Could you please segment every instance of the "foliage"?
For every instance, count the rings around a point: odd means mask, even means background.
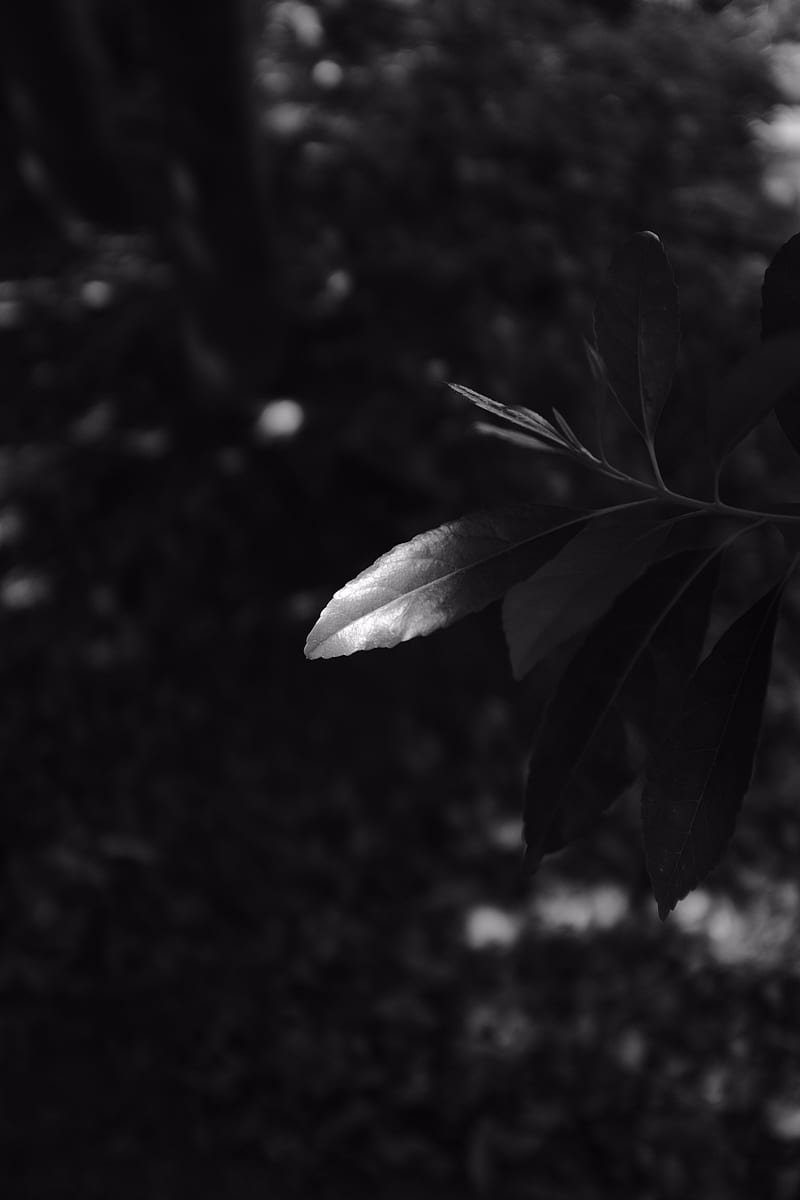
[[[463,378],[503,402],[546,388],[568,420],[580,420],[587,393],[587,371],[575,347],[588,321],[608,253],[633,228],[658,228],[673,248],[687,322],[686,362],[700,375],[716,376],[748,327],[748,278],[770,249],[777,216],[765,208],[751,126],[777,98],[756,38],[733,36],[724,19],[666,4],[641,4],[624,24],[608,24],[591,8],[557,1],[405,5],[352,1],[343,5],[299,5],[318,14],[315,34],[295,32],[278,5],[265,40],[263,70],[268,147],[280,179],[278,216],[291,270],[284,290],[291,317],[283,379],[336,414],[366,453],[416,486],[435,475],[441,495],[459,495],[450,463],[430,460],[459,420],[458,409],[443,410],[436,397],[443,378]],[[501,469],[512,480],[523,470],[507,459]]]
[[[791,509],[766,512],[729,505],[720,498],[720,469],[735,447],[778,402],[795,405],[800,376],[800,351],[796,340],[800,234],[779,252],[764,281],[764,335],[788,329],[745,360],[708,404],[708,431],[716,468],[714,501],[677,493],[664,484],[656,447],[657,423],[672,386],[678,348],[678,294],[666,254],[658,237],[646,231],[633,237],[614,257],[594,315],[598,360],[616,410],[596,396],[597,446],[588,449],[555,409],[554,422],[521,406],[507,407],[460,386],[461,394],[515,428],[517,439],[535,452],[552,451],[619,483],[630,498],[610,508],[581,511],[543,507],[477,514],[448,524],[395,548],[334,595],[308,637],[307,657],[330,657],[399,643],[444,627],[506,595],[505,630],[516,675],[523,676],[552,654],[559,655],[552,693],[535,738],[528,770],[524,827],[528,862],[535,867],[543,855],[591,828],[641,773],[645,858],[662,918],[707,875],[724,851],[752,776],[780,602],[796,558],[704,654],[722,556],[750,531],[766,536],[777,527],[793,547],[799,518]],[[613,420],[622,418],[634,425],[650,456],[651,480],[630,474],[610,461],[605,450]],[[616,773],[596,771],[598,755],[611,742],[624,764]],[[644,750],[627,771],[628,735],[635,735]]]
[[[762,202],[749,119],[767,115],[766,54],[718,21],[642,0],[631,23],[610,27],[597,17],[611,7],[545,0],[461,0],[432,5],[362,0],[267,4],[257,148],[269,172],[281,268],[272,274],[288,336],[253,306],[260,347],[281,369],[261,379],[242,422],[217,420],[207,439],[174,357],[171,329],[187,312],[161,256],[137,237],[91,241],[79,257],[32,231],[21,184],[4,190],[3,376],[0,622],[4,632],[3,962],[0,966],[4,1091],[2,1161],[14,1195],[281,1197],[529,1196],[645,1195],[672,1200],[699,1186],[710,1196],[794,1195],[798,1189],[796,1144],[774,1132],[794,1117],[796,1008],[796,681],[787,656],[770,695],[768,774],[715,881],[662,928],[641,916],[636,830],[624,802],[591,840],[545,861],[534,900],[514,860],[519,759],[510,680],[490,611],[398,650],[389,672],[378,654],[308,670],[298,651],[316,606],[381,548],[493,499],[507,509],[534,476],[549,501],[579,504],[562,484],[572,460],[462,438],[468,407],[439,382],[452,376],[508,403],[548,395],[579,436],[590,378],[580,350],[599,276],[625,230],[652,227],[668,237],[685,316],[683,364],[706,376],[737,353],[753,323],[747,283],[782,237]],[[45,9],[114,22],[165,6],[52,1],[27,16],[41,44],[28,62],[42,100],[35,128],[63,158],[80,156],[84,130],[44,121],[71,108],[51,67]],[[206,21],[175,20],[183,63],[197,66],[169,145],[202,154],[205,117],[223,80]],[[96,91],[93,111],[105,120],[125,108],[117,147],[141,145],[140,189],[165,162],[151,136],[153,95],[120,46],[129,89]],[[250,238],[242,189],[210,153],[199,215],[218,265]],[[269,443],[252,436],[264,398],[296,396],[307,416],[300,436]],[[515,947],[475,946],[466,937],[475,905],[503,909],[522,934]],[[596,770],[624,779],[636,745],[629,725],[613,719]],[[209,297],[230,326],[251,304],[247,289],[225,286]],[[291,31],[288,12],[312,9],[322,36],[313,46]],[[758,577],[753,569],[718,586],[735,605]],[[662,470],[682,381],[658,428]],[[602,924],[607,892],[626,898],[615,925]],[[548,657],[522,683],[547,689]],[[473,37],[451,14],[486,14]],[[741,466],[758,472],[753,438]]]

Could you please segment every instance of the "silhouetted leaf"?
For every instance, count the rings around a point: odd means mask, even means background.
[[[525,814],[525,835],[529,861],[535,866],[547,848],[552,827],[588,825],[620,794],[614,787],[595,790],[588,810],[571,815],[568,810],[581,802],[581,792],[576,792],[581,774],[590,758],[596,738],[601,743],[609,728],[607,722],[617,720],[622,694],[642,655],[676,605],[720,551],[714,547],[673,555],[655,564],[621,596],[587,636],[585,642],[568,665],[538,732],[529,769]]]
[[[762,289],[762,337],[765,341],[787,333],[794,334],[800,342],[800,235],[794,235],[776,254],[766,272]],[[794,387],[779,400],[775,409],[777,418],[785,434],[795,449],[800,453],[800,387]]]
[[[722,558],[721,552],[711,559],[678,598],[655,632],[622,693],[622,705],[628,719],[634,723],[648,744],[653,744],[663,735],[665,724],[681,702],[686,685],[696,670],[707,634],[714,593],[718,582]]]
[[[648,773],[643,802],[643,822],[646,859],[661,919],[698,884],[719,861],[734,830],[736,819],[751,779],[769,675],[774,635],[784,582],[772,588],[725,632],[690,682],[680,713],[653,757]]]
[[[643,766],[619,707],[615,705],[607,714],[602,724],[602,735],[594,738],[574,775],[558,809],[545,833],[541,851],[542,856],[558,852],[577,839],[585,836],[595,829],[608,809],[635,783]]]
[[[779,531],[788,549],[794,553],[800,552],[800,502],[783,501],[779,505],[767,501],[761,506],[763,512],[774,512],[776,516],[772,523]]]
[[[543,505],[534,507],[488,511],[468,516],[422,534],[388,552],[334,595],[308,636],[305,651],[307,658],[329,658],[378,647],[388,648],[415,637],[426,635],[485,607],[505,593],[509,587],[544,564],[584,527],[586,515],[578,510]]]
[[[787,332],[792,332],[800,329],[800,233],[790,239],[778,250],[766,271],[762,288],[762,334],[765,339]]]
[[[707,629],[713,595],[718,578],[721,555],[716,554],[692,581],[657,628],[592,740],[556,815],[545,836],[543,855],[555,852],[594,829],[608,808],[632,786],[646,765],[648,749],[664,718],[679,702],[682,688],[696,668]],[[682,555],[688,574],[701,559],[695,552]],[[675,563],[677,574],[684,568]]]
[[[606,452],[604,432],[607,424],[606,410],[609,404],[610,389],[604,364],[597,350],[588,340],[584,339],[584,346],[594,383],[592,399],[595,433],[599,453],[604,460]]]
[[[597,346],[605,367],[609,384],[626,414],[648,442],[652,441],[661,412],[671,389],[680,339],[678,294],[670,264],[659,238],[651,232],[642,232],[630,239],[614,256],[606,282],[599,294],[595,315],[595,333]]]
[[[549,831],[544,850],[545,854],[556,852],[591,828],[601,814],[594,816],[596,792],[620,794],[634,781],[643,763],[632,764],[630,739],[621,714],[617,713],[617,721],[607,723],[602,742],[597,739],[573,786],[572,792]],[[525,720],[524,739],[532,745],[548,705],[569,663],[581,646],[583,638],[580,634],[550,653],[527,674],[520,688],[520,704]]]
[[[776,336],[765,342],[742,359],[711,395],[708,408],[708,423],[709,445],[715,462],[719,465],[744,437],[772,411],[776,404],[800,385],[800,338],[794,333]]]
[[[511,588],[503,602],[503,622],[514,678],[521,678],[556,647],[587,628],[607,611],[616,597],[638,578],[662,550],[669,539],[673,552],[685,547],[685,542],[674,538],[677,528],[682,525],[694,546],[698,535],[705,539],[709,528],[708,523],[675,516],[675,510],[658,501],[644,501],[592,516],[579,535],[531,578]]]

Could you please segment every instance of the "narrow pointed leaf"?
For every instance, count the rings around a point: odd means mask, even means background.
[[[601,358],[596,349],[588,340],[584,339],[584,346],[595,386],[592,395],[593,410],[597,448],[601,456],[602,461],[605,461],[606,423],[606,410],[608,405],[609,387],[605,367]]]
[[[607,385],[607,378],[605,366],[603,360],[593,344],[584,338],[584,348],[592,375],[595,384],[604,389]]]
[[[529,860],[535,867],[546,848],[551,829],[565,820],[563,812],[574,796],[575,785],[597,741],[603,739],[608,720],[613,721],[624,690],[642,656],[673,609],[718,552],[715,547],[673,555],[657,563],[628,588],[587,636],[583,645],[568,666],[540,727],[529,768],[525,813],[525,836]],[[612,803],[617,795],[612,792],[596,798],[595,813]]]
[[[607,280],[599,295],[595,316],[595,331],[597,347],[604,364],[609,384],[628,417],[648,442],[652,441],[659,418],[671,388],[676,363],[680,337],[678,295],[672,270],[660,239],[652,232],[642,232],[629,240],[618,252],[612,261]]]
[[[544,441],[538,437],[515,429],[508,429],[502,426],[498,426],[479,421],[474,424],[475,431],[483,435],[494,437],[519,447],[540,452],[555,454],[562,454],[566,452],[564,448]]]
[[[561,431],[567,441],[577,453],[595,462],[601,461],[585,447],[580,441],[569,424],[560,412],[553,406],[553,416]]]
[[[451,383],[449,387],[484,410],[523,429],[536,436],[549,440],[566,449],[568,445],[564,438],[552,424],[539,414],[522,406],[507,406],[462,385]]]
[[[792,334],[800,341],[800,235],[794,235],[777,253],[766,271],[762,291],[762,338],[766,341],[784,334]],[[800,454],[800,386],[794,386],[778,402],[775,408],[776,416],[785,434],[796,451]]]
[[[661,919],[698,884],[719,861],[733,833],[738,813],[751,781],[769,675],[775,629],[784,582],[771,589],[727,630],[694,675],[686,693],[682,710],[649,766],[643,802],[644,843],[647,863]]]
[[[710,396],[708,410],[708,424],[709,444],[715,462],[720,465],[730,453],[776,406],[779,402],[792,395],[800,385],[800,337],[795,333],[784,333],[770,338],[743,358]]]
[[[583,527],[586,515],[578,510],[543,505],[537,507],[488,511],[465,517],[422,534],[388,552],[334,595],[308,636],[305,651],[307,658],[330,658],[372,648],[388,648],[415,637],[424,636],[482,608],[501,597],[515,582],[535,571],[563,548]]]
[[[656,501],[644,501],[592,517],[578,536],[531,577],[510,589],[503,602],[503,624],[514,677],[520,679],[555,648],[586,629],[607,611],[617,596],[639,577],[659,554],[673,530],[675,511]]]

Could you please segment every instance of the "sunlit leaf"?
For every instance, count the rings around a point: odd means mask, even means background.
[[[528,579],[511,588],[503,602],[503,624],[514,677],[520,679],[554,649],[588,627],[608,610],[615,598],[637,578],[659,554],[675,527],[675,511],[656,501],[644,501],[591,517],[579,535]],[[694,531],[699,523],[691,521],[688,528]]]
[[[690,681],[680,710],[649,766],[643,802],[643,822],[646,860],[662,920],[681,898],[687,895],[719,861],[734,830],[736,819],[751,780],[769,674],[775,629],[783,585],[773,587],[726,631]]]
[[[721,464],[727,456],[778,404],[800,386],[800,337],[795,333],[785,333],[771,338],[745,356],[710,396],[708,408],[708,429],[710,450],[717,464]]]
[[[534,507],[488,511],[465,517],[420,535],[392,549],[335,594],[310,632],[305,649],[307,658],[330,658],[372,648],[389,648],[401,642],[439,630],[470,613],[477,612],[504,594],[512,585],[544,564],[584,527],[585,514],[578,510],[544,505]]]
[[[661,413],[672,386],[680,338],[678,292],[670,265],[660,239],[652,232],[642,232],[630,239],[613,258],[606,281],[600,292],[595,313],[595,336],[609,384],[626,414],[645,439],[651,442]]]
[[[793,334],[800,342],[800,235],[794,235],[776,254],[766,272],[762,289],[762,338],[767,341],[783,334]],[[793,388],[778,401],[775,408],[777,418],[785,434],[795,449],[800,453],[800,386]]]
[[[568,823],[563,810],[575,805],[576,787],[595,747],[607,736],[608,722],[616,721],[623,692],[643,654],[676,605],[719,551],[714,547],[673,555],[655,564],[622,595],[588,634],[584,643],[568,665],[539,729],[529,769],[525,811],[525,837],[529,862],[535,866],[547,848],[553,826]],[[619,794],[614,786],[591,796],[592,811],[578,814],[582,818],[598,816]]]

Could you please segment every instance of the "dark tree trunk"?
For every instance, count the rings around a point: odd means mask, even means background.
[[[17,155],[17,167],[31,194],[59,230],[72,241],[86,236],[86,222],[117,226],[128,223],[133,215],[121,165],[114,148],[115,95],[100,48],[95,39],[90,7],[84,0],[40,0],[35,4],[0,4],[0,63],[7,107],[12,119]]]
[[[193,374],[207,393],[223,395],[256,385],[271,374],[273,353],[280,342],[278,314],[274,303],[276,263],[270,240],[269,202],[264,157],[259,151],[255,87],[257,23],[262,7],[258,0],[217,0],[199,5],[190,0],[147,0],[147,11],[164,116],[165,153],[156,224],[175,269],[185,311],[184,339]]]
[[[7,141],[16,171],[41,210],[69,241],[90,243],[93,227],[116,229],[133,225],[148,228],[172,269],[179,302],[175,341],[181,349],[176,385],[207,401],[243,397],[269,384],[281,340],[265,163],[259,144],[256,87],[257,22],[262,11],[260,0],[82,0],[41,0],[36,4],[0,4],[0,56],[11,128]]]

